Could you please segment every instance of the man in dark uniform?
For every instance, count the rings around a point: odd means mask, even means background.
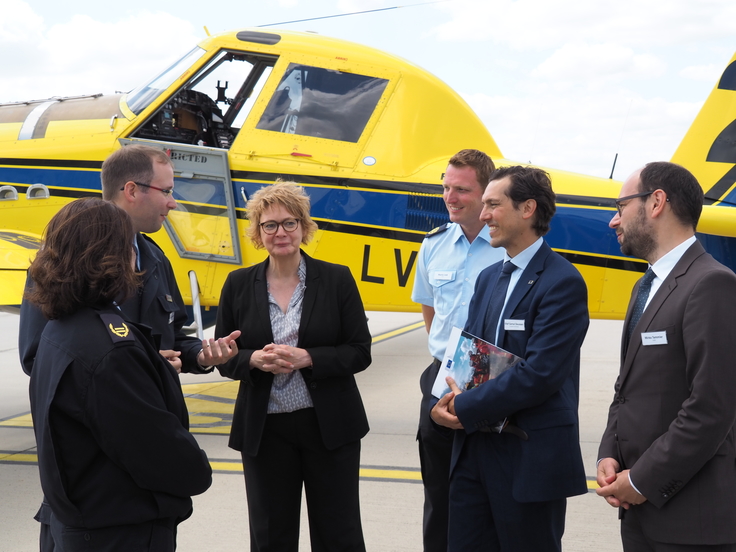
[[[137,267],[143,274],[139,293],[120,306],[125,319],[148,326],[159,345],[160,354],[179,372],[204,373],[211,371],[212,366],[226,362],[234,354],[229,346],[237,336],[233,335],[217,340],[211,339],[202,341],[183,332],[182,328],[187,319],[186,310],[169,261],[152,239],[142,233],[154,233],[160,229],[169,211],[177,206],[173,198],[174,180],[173,164],[164,151],[151,147],[137,144],[124,147],[111,154],[103,164],[101,177],[103,198],[126,211],[131,218],[135,235],[134,247],[137,253]],[[31,376],[39,341],[47,321],[39,309],[24,300],[21,306],[19,333],[19,351],[23,370]],[[52,552],[54,548],[48,529],[48,510],[44,502],[36,517],[42,523],[41,538],[43,552]]]
[[[169,211],[177,206],[173,198],[174,180],[173,164],[164,151],[149,146],[132,145],[117,150],[103,163],[101,176],[103,199],[113,202],[130,215],[136,235],[137,267],[143,273],[143,282],[137,296],[125,302],[121,307],[126,319],[149,326],[160,343],[160,352],[179,372],[204,373],[211,371],[214,365],[221,364],[231,357],[223,357],[221,344],[229,344],[234,338],[229,336],[223,340],[199,340],[181,331],[188,317],[169,261],[154,241],[143,233],[154,233],[160,229]],[[23,370],[30,376],[39,340],[47,320],[37,308],[25,301],[21,305],[19,336],[19,349]]]

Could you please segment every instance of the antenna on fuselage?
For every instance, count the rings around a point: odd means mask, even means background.
[[[615,155],[615,156],[611,172],[609,179],[613,179],[613,176],[617,160],[618,154],[617,152]]]

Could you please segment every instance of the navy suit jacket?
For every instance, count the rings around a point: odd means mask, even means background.
[[[467,436],[508,417],[529,435],[528,441],[513,440],[513,465],[509,467],[513,497],[520,502],[547,501],[585,493],[587,489],[579,442],[578,414],[580,349],[589,324],[587,305],[587,288],[581,275],[569,262],[553,251],[545,242],[529,263],[511,294],[502,316],[498,345],[524,359],[498,377],[455,397],[456,412],[466,431],[456,431],[452,463],[454,469]],[[504,263],[498,262],[479,274],[465,330],[490,342],[495,342],[495,325],[486,318],[492,291]],[[504,331],[504,319],[524,320],[523,330]]]

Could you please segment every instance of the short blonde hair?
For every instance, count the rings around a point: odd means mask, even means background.
[[[258,250],[264,247],[261,237],[260,228],[260,220],[265,210],[273,206],[282,206],[299,221],[302,227],[302,244],[308,244],[318,227],[316,223],[310,218],[310,199],[302,187],[291,181],[284,181],[277,179],[273,185],[266,186],[258,190],[247,203],[248,217],[250,225],[247,231],[247,235]]]

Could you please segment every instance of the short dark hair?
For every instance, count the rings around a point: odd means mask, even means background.
[[[673,212],[683,226],[691,226],[696,229],[702,210],[704,195],[702,188],[693,174],[685,168],[677,164],[669,162],[652,162],[645,165],[640,174],[640,192],[654,191],[660,189],[665,192]]]
[[[69,203],[60,209],[46,227],[43,244],[28,271],[34,285],[26,294],[26,299],[37,305],[48,319],[55,319],[68,315],[83,307],[104,307],[116,300],[122,301],[134,294],[139,282],[131,263],[133,248],[134,233],[129,215],[114,204],[98,198],[84,198]]]
[[[150,184],[154,177],[153,162],[174,165],[164,150],[141,144],[134,144],[122,147],[111,154],[102,164],[101,178],[103,199],[110,201],[114,199],[126,182],[131,181]],[[148,193],[148,188],[142,187],[142,193]]]
[[[536,201],[536,209],[532,226],[538,236],[543,236],[549,232],[551,220],[556,211],[555,201],[556,197],[551,184],[551,180],[547,172],[539,168],[516,165],[497,169],[491,176],[492,181],[500,180],[505,177],[509,177],[511,182],[506,192],[513,204],[515,209],[524,201],[531,199]]]
[[[477,180],[482,190],[484,191],[491,179],[491,175],[495,169],[495,165],[492,160],[488,155],[481,151],[473,149],[464,149],[457,153],[450,159],[448,164],[458,168],[467,166],[475,170]]]

